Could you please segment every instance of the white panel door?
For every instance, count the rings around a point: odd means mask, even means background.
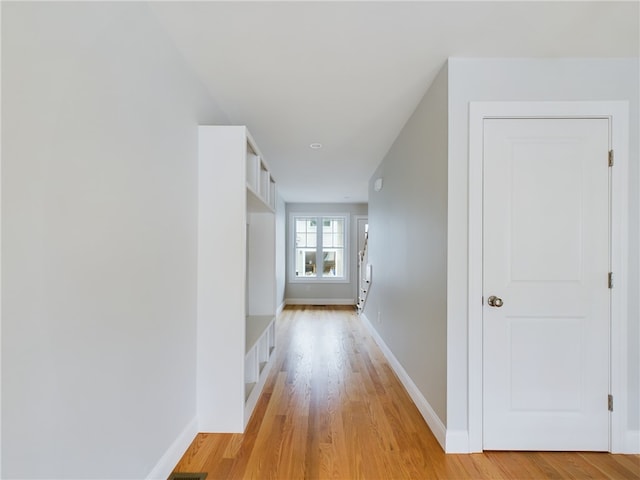
[[[609,414],[608,410],[609,370],[610,294],[608,286],[609,258],[609,125],[607,119],[484,119],[483,286],[483,449],[488,450],[608,450]]]

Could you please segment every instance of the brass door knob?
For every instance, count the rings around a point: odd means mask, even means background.
[[[488,305],[492,307],[498,307],[498,308],[503,306],[503,301],[501,298],[494,296],[490,296],[487,300]]]

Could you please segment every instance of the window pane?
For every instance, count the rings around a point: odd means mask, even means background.
[[[308,233],[306,236],[306,246],[309,247],[316,247],[317,243],[317,234],[315,233]]]
[[[339,277],[343,277],[344,275],[344,249],[336,249],[335,256],[335,276]]]
[[[344,246],[344,233],[343,231],[344,219],[340,218],[325,219],[323,221],[324,228],[323,229],[323,247],[334,247],[338,246],[340,247]]]
[[[297,219],[295,223],[296,233],[306,232],[306,220],[304,219]]]
[[[296,277],[303,276],[304,274],[304,250],[296,248],[295,255],[295,273]]]
[[[330,250],[325,250],[323,257],[323,277],[344,277],[344,253],[343,249],[332,249]]]
[[[305,249],[296,249],[295,273],[297,277],[307,276],[316,276],[316,254],[315,250]]]
[[[332,251],[326,251],[326,249],[323,253],[323,277],[335,277],[335,267],[336,269],[335,260],[335,251],[331,250]]]
[[[305,251],[305,276],[316,276],[316,251]]]

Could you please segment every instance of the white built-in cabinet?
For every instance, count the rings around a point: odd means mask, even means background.
[[[197,387],[198,428],[200,432],[243,432],[254,408],[274,359],[275,341],[275,182],[264,159],[245,126],[199,126],[198,212]]]

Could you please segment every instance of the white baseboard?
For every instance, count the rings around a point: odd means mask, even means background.
[[[387,359],[387,360],[405,388],[424,419],[445,452],[449,453],[448,447],[449,445],[447,432],[444,425],[431,406],[396,358],[370,322],[363,312],[360,317]],[[452,438],[452,447],[454,442]]]
[[[626,432],[625,445],[625,451],[622,453],[629,454],[640,454],[640,430],[630,430]]]
[[[276,311],[276,317],[281,314],[283,310],[286,305],[286,300],[283,300],[283,301],[278,307]]]
[[[286,305],[355,305],[356,301],[352,298],[288,298],[285,301]]]
[[[468,430],[452,430],[448,429],[446,432],[446,445],[445,452],[448,454],[466,454],[471,453],[470,448]]]
[[[166,480],[169,476],[192,442],[198,432],[197,423],[197,418],[194,418],[184,429],[175,441],[171,445],[148,475],[146,480]]]

